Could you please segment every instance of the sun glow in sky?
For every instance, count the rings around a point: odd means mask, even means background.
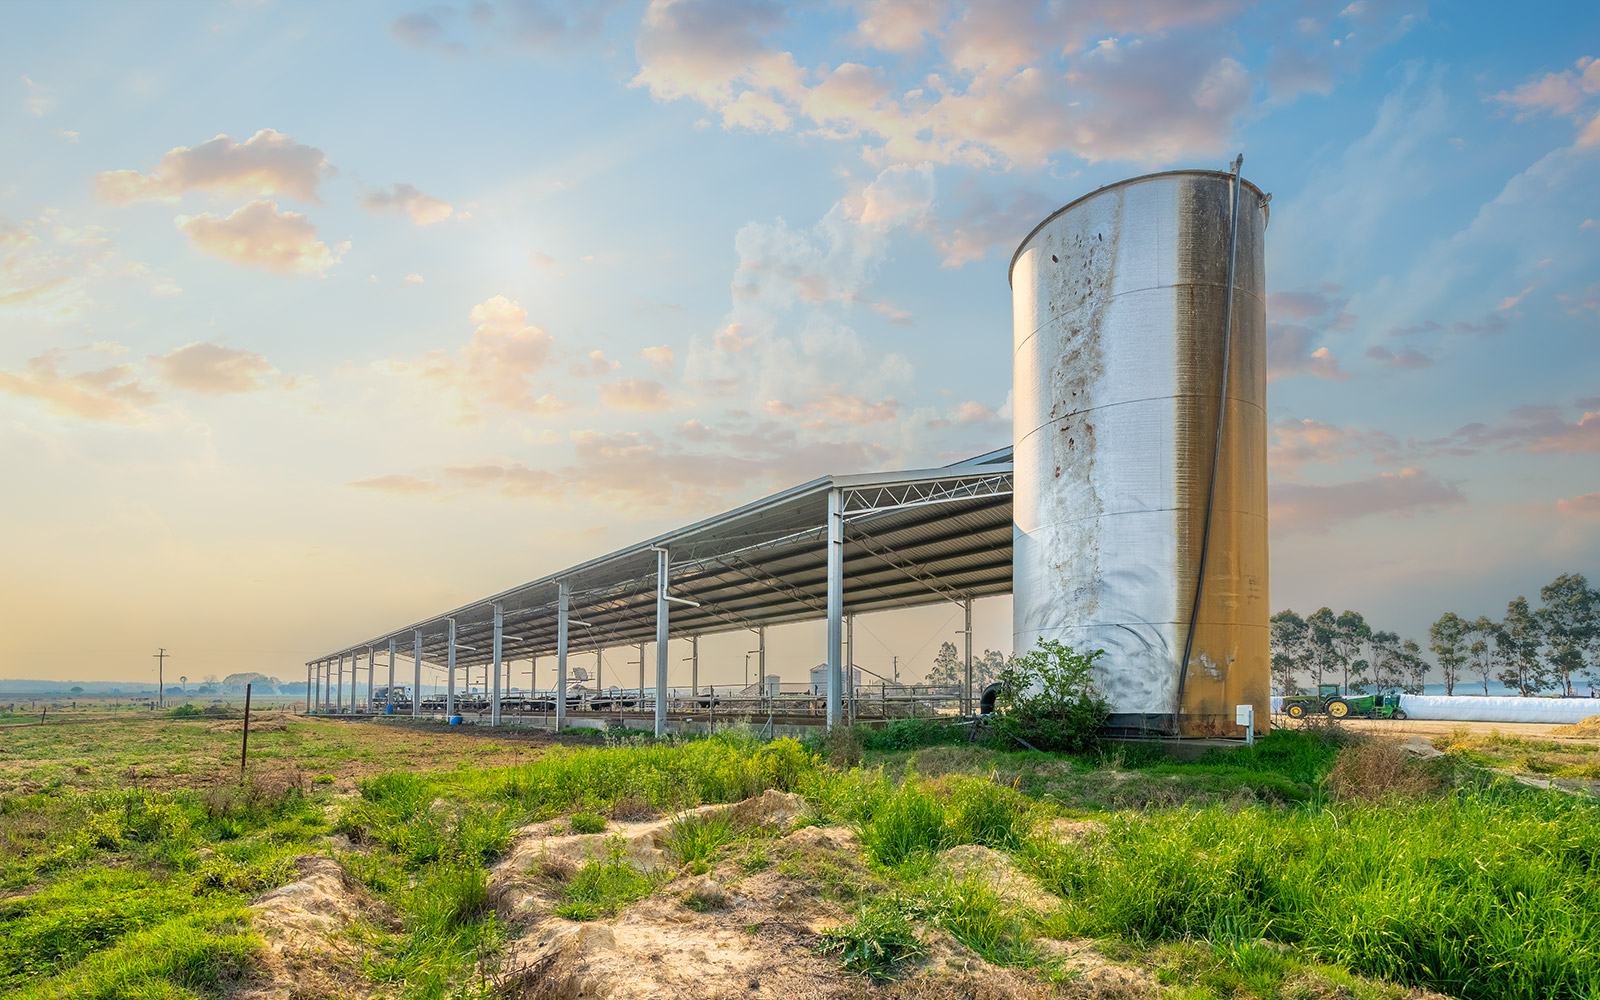
[[[939,464],[1009,442],[1011,304],[1005,269],[1018,240],[1051,210],[1099,185],[1161,168],[1221,166],[1243,150],[1246,176],[1274,195],[1268,243],[1273,608],[1355,607],[1374,623],[1420,637],[1443,610],[1492,615],[1561,572],[1600,568],[1600,5],[1560,4],[1079,0],[1053,3],[868,0],[787,7],[762,0],[238,3],[14,3],[0,39],[0,509],[7,531],[1,589],[0,676],[145,680],[162,645],[190,677],[254,670],[293,679],[306,659],[821,473]],[[944,609],[873,618],[862,663],[921,672],[951,625]],[[799,628],[773,668],[791,675],[819,659],[821,641]],[[985,601],[978,645],[1009,648],[1006,602]],[[704,675],[741,678],[746,637],[736,636]]]

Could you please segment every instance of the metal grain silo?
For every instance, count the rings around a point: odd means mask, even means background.
[[[1081,650],[1105,649],[1098,675],[1118,729],[1237,735],[1235,705],[1254,704],[1258,730],[1266,728],[1269,696],[1264,235],[1268,219],[1267,196],[1228,172],[1194,170],[1153,174],[1110,185],[1068,204],[1041,223],[1021,244],[1010,267],[1014,302],[1014,646],[1020,653],[1051,637]],[[1234,192],[1239,191],[1231,339],[1225,336]],[[1219,398],[1227,400],[1219,438]]]

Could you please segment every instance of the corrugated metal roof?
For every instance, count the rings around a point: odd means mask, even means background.
[[[315,658],[313,662],[386,647],[392,636],[403,653],[412,650],[414,631],[422,631],[425,662],[445,658],[447,620],[455,619],[458,668],[492,662],[493,605],[504,606],[503,658],[518,659],[555,652],[558,580],[570,584],[570,620],[569,648],[574,651],[655,641],[657,547],[669,550],[669,592],[701,606],[671,605],[668,624],[673,638],[826,617],[826,506],[830,490],[841,489],[845,499],[844,608],[850,614],[1010,593],[1012,577],[1011,448],[1005,448],[936,469],[823,477],[398,629]]]

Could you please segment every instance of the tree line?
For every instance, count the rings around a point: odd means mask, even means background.
[[[1600,591],[1590,588],[1583,574],[1565,573],[1540,589],[1540,607],[1533,607],[1524,595],[1509,600],[1504,617],[1467,619],[1452,611],[1445,612],[1429,629],[1428,644],[1435,663],[1428,662],[1418,641],[1373,628],[1361,613],[1349,610],[1336,614],[1326,606],[1305,617],[1292,610],[1281,611],[1270,618],[1273,689],[1286,696],[1300,693],[1302,677],[1313,691],[1318,684],[1338,682],[1344,692],[1359,694],[1375,689],[1421,693],[1434,666],[1449,695],[1459,683],[1480,683],[1486,696],[1492,679],[1526,697],[1554,691],[1569,697],[1579,695],[1578,682],[1587,682],[1591,694],[1600,683]]]
[[[952,642],[944,641],[941,646],[927,675],[927,683],[934,685],[961,686],[965,679],[965,659]],[[973,683],[978,690],[998,679],[1003,672],[1011,666],[1015,656],[1008,656],[992,649],[986,649],[980,654],[975,653],[973,659]]]

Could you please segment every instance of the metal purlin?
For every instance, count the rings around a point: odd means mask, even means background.
[[[1196,630],[1207,564],[1220,457],[1222,447],[1228,391],[1231,372],[1231,348],[1233,337],[1233,313],[1243,157],[1241,152],[1234,161],[1228,260],[1226,274],[1226,290],[1223,329],[1224,337],[1217,423],[1194,594],[1178,680],[1177,700],[1172,717],[1172,735],[1179,735],[1183,699]]]

